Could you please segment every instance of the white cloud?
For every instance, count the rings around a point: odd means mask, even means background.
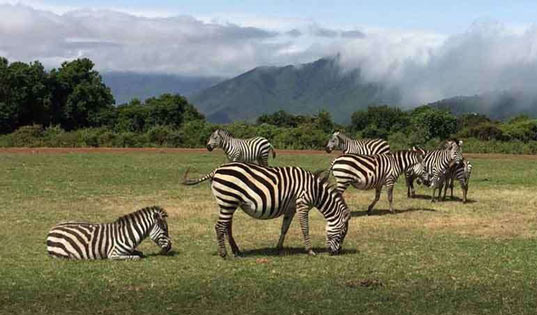
[[[365,80],[386,83],[400,88],[404,104],[418,104],[456,95],[468,95],[501,89],[515,89],[523,91],[537,91],[537,29],[534,25],[510,27],[490,21],[476,23],[463,33],[450,36],[426,31],[385,29],[351,26],[344,29],[322,25],[310,20],[287,18],[265,18],[242,16],[239,24],[213,18],[195,18],[191,16],[140,15],[112,10],[94,9],[75,10],[59,7],[46,7],[42,1],[31,0],[22,2],[14,1],[0,5],[0,54],[11,60],[33,61],[39,60],[49,67],[57,67],[63,61],[79,57],[88,57],[94,61],[98,70],[174,73],[188,75],[234,76],[260,65],[283,65],[310,62],[321,57],[339,55],[341,64],[346,69],[360,68]]]

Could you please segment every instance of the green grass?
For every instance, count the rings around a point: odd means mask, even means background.
[[[235,215],[234,234],[245,258],[223,260],[216,253],[217,247],[213,228],[218,216],[216,206],[207,183],[192,187],[180,186],[179,182],[186,167],[192,167],[191,177],[208,172],[225,160],[221,154],[167,153],[151,153],[87,154],[0,154],[0,313],[108,313],[165,312],[194,314],[257,313],[381,313],[416,314],[535,313],[537,309],[536,183],[537,175],[536,160],[505,157],[492,159],[472,157],[473,170],[468,204],[452,201],[433,204],[425,197],[407,200],[403,180],[396,187],[393,206],[400,211],[395,215],[384,215],[388,206],[384,192],[373,216],[362,216],[374,193],[349,190],[345,196],[353,212],[349,234],[344,242],[344,255],[333,257],[324,252],[324,221],[316,210],[311,211],[310,236],[320,255],[311,258],[305,254],[298,220],[293,221],[282,255],[273,250],[278,238],[281,220],[260,221],[251,219],[240,210]],[[123,214],[154,204],[162,205],[170,214],[169,223],[174,245],[174,256],[154,256],[160,249],[147,240],[140,247],[149,257],[137,262],[97,261],[80,262],[52,259],[46,255],[45,239],[48,229],[59,221],[80,220],[95,222],[111,221]],[[279,155],[274,163],[278,165],[299,165],[312,170],[327,167],[333,155]],[[430,191],[418,187],[418,195],[429,195]],[[456,196],[461,195],[457,185]]]

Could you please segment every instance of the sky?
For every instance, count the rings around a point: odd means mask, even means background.
[[[338,55],[342,70],[360,68],[364,80],[396,86],[403,90],[403,103],[427,102],[456,95],[471,95],[501,89],[511,89],[526,92],[537,91],[537,1],[387,1],[337,1],[236,1],[84,1],[0,0],[0,55],[12,61],[40,61],[47,67],[57,67],[64,61],[85,56],[92,59],[99,71],[124,71],[179,74],[189,76],[208,76],[231,77],[258,66],[270,65],[279,66],[311,62],[322,57]]]

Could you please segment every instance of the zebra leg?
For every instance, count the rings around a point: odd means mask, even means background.
[[[466,203],[467,201],[468,184],[467,182],[465,183],[461,181],[461,186],[463,194],[463,203]]]
[[[113,250],[109,256],[108,255],[108,259],[115,260],[137,260],[141,259],[141,256],[135,255],[131,255],[122,253],[117,251],[118,250]]]
[[[313,256],[316,254],[315,253],[312,249],[312,248],[309,236],[309,217],[308,219],[309,211],[309,207],[305,204],[299,204],[301,205],[297,205],[297,211],[299,218],[300,223],[303,234],[305,246],[305,248],[309,255]]]
[[[380,195],[382,190],[382,186],[378,187],[376,187],[375,195],[375,199],[373,201],[369,206],[367,212],[368,215],[370,215],[373,208],[380,198]]]
[[[388,186],[387,189],[387,193],[389,204],[389,211],[392,213],[394,213],[393,204],[393,186]]]
[[[453,194],[454,186],[454,180],[455,179],[451,178],[450,183],[450,189],[451,199],[454,199],[454,192]],[[461,185],[462,187],[462,182]]]
[[[227,231],[228,241],[230,244],[230,246],[235,257],[241,256],[241,253],[232,235],[232,221],[230,221],[229,224]]]
[[[405,173],[405,177],[407,189],[407,198],[414,198],[415,196],[415,190],[413,185],[414,181],[414,179],[412,175],[406,175]]]
[[[135,249],[131,252],[132,255],[136,255],[141,257],[145,257],[144,256],[143,252],[139,251]]]
[[[225,245],[225,234],[229,235],[229,230],[231,223],[234,211],[236,210],[236,206],[231,207],[227,207],[221,206],[220,209],[219,218],[215,226],[216,238],[217,236],[218,250],[219,254],[222,258],[226,257],[227,253]],[[230,244],[233,250],[233,246],[230,240]]]
[[[442,200],[446,200],[447,190],[449,186],[449,182],[450,182],[449,178],[446,178],[443,183],[442,185],[443,187],[443,195]]]
[[[277,249],[282,249],[283,247],[284,240],[287,232],[296,212],[296,210],[294,206],[293,207],[293,208],[286,211],[283,218],[280,237],[277,245]]]

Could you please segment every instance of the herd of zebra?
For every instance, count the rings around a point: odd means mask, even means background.
[[[327,144],[325,151],[342,150],[343,154],[333,160],[328,170],[312,172],[296,166],[268,167],[269,153],[275,158],[275,150],[268,140],[262,137],[243,139],[234,138],[226,130],[216,130],[211,134],[206,149],[222,148],[230,161],[198,179],[188,179],[188,168],[181,184],[193,186],[210,179],[212,192],[219,207],[219,217],[215,227],[219,256],[227,257],[225,242],[226,237],[233,254],[238,257],[241,253],[232,235],[232,220],[234,212],[239,208],[255,219],[273,219],[284,215],[277,248],[282,249],[287,231],[294,216],[298,215],[306,250],[310,255],[314,255],[309,236],[308,215],[311,208],[316,207],[326,220],[326,233],[327,249],[331,255],[340,253],[343,241],[347,233],[351,214],[342,193],[351,185],[360,190],[375,189],[375,198],[367,209],[368,215],[379,200],[382,188],[386,185],[390,211],[393,212],[393,187],[400,175],[404,173],[407,186],[407,197],[415,197],[414,180],[433,188],[432,201],[444,199],[450,186],[453,199],[453,182],[458,179],[463,191],[463,202],[466,202],[468,186],[472,165],[462,157],[462,142],[455,139],[446,141],[442,148],[430,152],[417,147],[392,152],[387,141],[380,139],[352,140],[340,132],[333,132]],[[164,209],[155,206],[142,209],[122,217],[110,224],[60,223],[51,230],[47,238],[48,253],[53,256],[75,259],[139,259],[144,255],[135,248],[147,235],[166,253],[172,249],[166,219],[167,215]],[[336,185],[328,184],[329,173],[333,175]],[[441,199],[442,188],[445,194]]]

